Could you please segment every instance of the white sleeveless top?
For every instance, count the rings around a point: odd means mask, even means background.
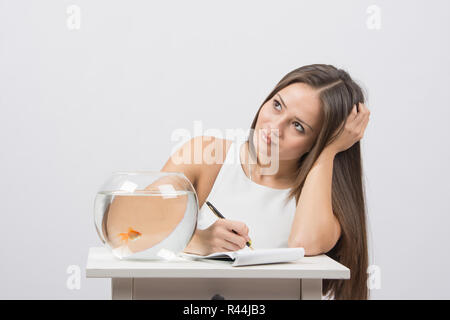
[[[290,199],[285,206],[285,201],[290,189],[275,189],[255,183],[247,177],[242,167],[240,159],[240,151],[246,141],[241,142],[233,142],[229,148],[223,165],[220,170],[209,195],[199,211],[197,228],[206,229],[218,219],[205,202],[211,202],[226,219],[244,222],[249,227],[249,236],[252,241],[252,247],[256,249],[288,247],[288,240],[296,208],[295,198]]]

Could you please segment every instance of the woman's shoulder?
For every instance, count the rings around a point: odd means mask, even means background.
[[[196,147],[198,151],[201,150],[201,156],[197,155],[196,159],[198,160],[201,159],[200,163],[204,169],[213,168],[217,166],[217,165],[221,166],[224,162],[233,140],[225,139],[212,136],[199,136],[192,138],[193,148],[191,148],[191,155],[194,160],[196,153]]]
[[[162,171],[180,172],[184,173],[194,186],[203,189],[209,187],[211,180],[214,181],[225,159],[227,153],[233,141],[209,136],[198,136],[190,139],[186,142],[173,153],[161,170]]]

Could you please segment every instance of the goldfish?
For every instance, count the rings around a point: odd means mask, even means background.
[[[135,230],[133,230],[130,226],[127,233],[119,233],[118,236],[120,236],[122,241],[128,242],[128,240],[132,240],[132,241],[136,240],[142,236],[143,235],[139,232]]]

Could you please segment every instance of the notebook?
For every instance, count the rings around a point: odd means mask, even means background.
[[[206,256],[184,253],[183,251],[182,255],[196,259],[211,259],[233,261],[231,266],[238,266],[264,264],[287,262],[295,261],[304,257],[304,248],[282,248],[260,249],[251,250],[250,248],[246,247],[237,251],[217,252]]]

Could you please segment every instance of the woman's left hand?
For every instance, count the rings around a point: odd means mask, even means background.
[[[335,133],[343,126],[345,125],[344,129],[338,137],[330,144],[325,148],[333,150],[336,154],[346,150],[352,146],[357,142],[363,138],[364,132],[368,123],[370,115],[370,111],[368,109],[363,103],[359,103],[359,111],[357,111],[355,104],[353,108],[346,121]]]

